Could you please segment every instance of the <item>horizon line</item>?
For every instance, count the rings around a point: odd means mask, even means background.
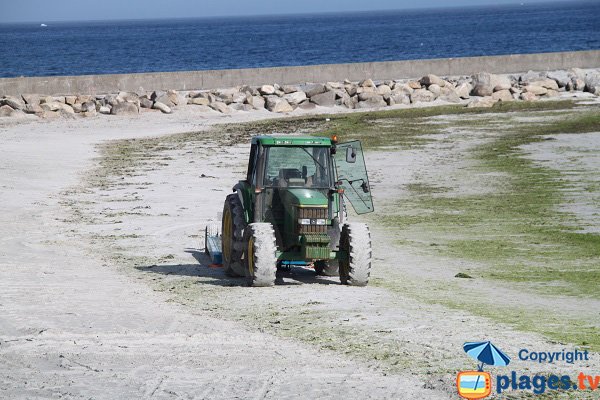
[[[342,14],[372,13],[383,12],[415,11],[450,10],[484,8],[498,8],[520,6],[524,7],[538,5],[562,3],[568,4],[579,3],[595,3],[595,0],[547,0],[528,2],[525,0],[514,0],[509,3],[499,4],[487,4],[456,6],[450,6],[446,5],[440,6],[421,7],[419,6],[413,7],[395,8],[391,9],[387,8],[368,10],[336,11],[275,13],[269,14],[250,14],[228,15],[219,15],[184,17],[175,17],[123,18],[91,19],[80,19],[20,20],[9,22],[0,22],[0,25],[44,23],[68,23],[89,22],[93,23],[98,22],[128,22],[151,21],[185,20],[206,19],[232,19],[254,17],[304,16]]]

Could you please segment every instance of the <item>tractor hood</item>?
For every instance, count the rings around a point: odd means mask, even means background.
[[[284,242],[289,247],[301,245],[304,259],[325,259],[329,257],[329,246],[330,238],[327,234],[329,219],[328,199],[325,194],[318,190],[306,188],[282,188],[280,191],[281,198],[285,212],[284,223]]]
[[[290,205],[293,205],[307,207],[328,207],[328,200],[326,196],[321,192],[317,190],[308,189],[304,188],[291,188],[285,190],[287,199]]]

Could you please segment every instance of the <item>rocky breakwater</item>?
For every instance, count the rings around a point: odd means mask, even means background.
[[[63,118],[93,117],[100,115],[136,115],[142,112],[156,112],[169,114],[183,107],[192,107],[195,111],[227,114],[237,112],[250,112],[260,110],[276,113],[290,113],[297,109],[310,110],[320,107],[338,107],[348,109],[375,109],[400,105],[407,106],[420,103],[452,103],[463,104],[469,107],[492,107],[496,102],[519,101],[534,101],[558,96],[562,92],[586,92],[600,96],[600,71],[572,69],[568,71],[535,72],[531,71],[523,74],[497,75],[484,72],[469,76],[444,78],[429,74],[417,80],[405,79],[378,81],[368,79],[358,82],[349,81],[290,85],[267,84],[255,87],[247,86],[214,90],[130,92],[97,95],[85,94],[76,94],[61,96],[47,96],[40,94],[23,94],[19,96],[1,96],[0,101],[0,117],[26,117],[32,115],[43,118]]]

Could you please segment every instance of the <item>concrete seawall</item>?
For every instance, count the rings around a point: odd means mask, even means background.
[[[389,79],[414,78],[430,73],[442,76],[467,75],[483,71],[494,73],[513,73],[531,70],[542,71],[575,68],[600,68],[600,50],[584,51],[455,58],[420,60],[320,65],[310,66],[178,72],[75,76],[0,78],[0,95],[18,95],[24,93],[42,93],[48,95],[61,95],[78,93],[93,94],[113,93],[120,91],[135,91],[165,89],[185,90],[222,88],[243,85],[261,85],[267,83],[292,84],[307,82],[316,82],[339,81],[347,78],[355,81],[370,78],[381,80]]]

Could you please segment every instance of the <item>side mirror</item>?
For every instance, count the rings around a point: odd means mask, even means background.
[[[348,147],[346,150],[346,162],[349,163],[355,163],[356,161],[356,153],[353,147]]]

